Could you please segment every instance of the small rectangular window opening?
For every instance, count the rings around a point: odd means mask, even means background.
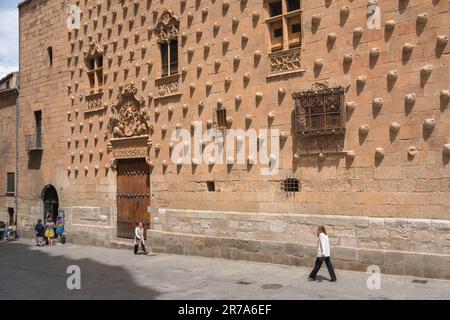
[[[284,192],[299,192],[300,190],[300,184],[298,179],[294,178],[287,178],[281,182],[281,190]]]
[[[10,195],[14,195],[15,193],[15,173],[7,173],[7,194]]]
[[[47,50],[48,56],[48,60],[49,66],[52,66],[53,64],[53,49],[52,47],[48,47]]]
[[[217,126],[219,129],[226,128],[226,120],[227,116],[226,109],[224,108],[223,108],[216,109]]]
[[[216,191],[215,186],[215,182],[213,181],[207,181],[206,184],[207,184],[207,188],[208,192],[214,192]]]

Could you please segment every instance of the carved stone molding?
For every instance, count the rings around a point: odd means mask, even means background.
[[[126,148],[121,148],[113,149],[113,157],[116,159],[121,159],[142,158],[148,158],[148,148],[146,147],[124,147]]]
[[[271,73],[275,73],[293,71],[301,69],[301,60],[300,49],[291,49],[293,50],[288,50],[280,52],[273,53],[269,55],[271,71]]]
[[[155,99],[161,98],[168,97],[176,95],[182,95],[179,91],[180,83],[179,85],[180,78],[180,74],[170,76],[161,78],[155,80],[155,85],[158,91],[158,97]]]
[[[132,82],[123,87],[118,95],[118,100],[116,104],[112,106],[112,111],[108,126],[109,133],[112,138],[129,138],[137,136],[149,135],[152,128],[150,121],[150,113],[148,109],[144,107],[145,100],[141,97],[137,97],[137,90],[134,82]]]
[[[166,43],[178,39],[179,33],[179,27],[180,21],[178,17],[174,15],[171,11],[165,10],[160,16],[156,25],[154,29],[157,36],[157,44]]]
[[[302,137],[297,141],[297,149],[296,153],[302,156],[309,155],[316,155],[320,153],[328,154],[333,153],[338,154],[344,152],[345,142],[345,138],[343,135],[337,136],[333,136]]]
[[[87,110],[84,112],[86,113],[102,111],[104,111],[105,107],[103,104],[103,99],[102,101],[103,93],[94,93],[96,94],[89,95],[85,97],[85,99],[87,103]]]
[[[111,139],[108,145],[108,149],[112,152],[113,159],[126,159],[147,158],[149,157],[149,153],[151,142],[148,135],[144,135],[131,138],[125,138]]]
[[[85,51],[87,50],[84,51],[84,56],[86,60],[91,60],[99,56],[101,56],[103,55],[103,51],[98,44],[99,43],[94,42],[90,42],[89,46],[89,50]]]

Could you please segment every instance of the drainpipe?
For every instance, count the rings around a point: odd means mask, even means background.
[[[18,21],[19,39],[18,43],[19,47],[18,46],[19,62],[19,72],[17,76],[16,83],[16,90],[17,94],[16,99],[16,171],[15,176],[16,180],[15,182],[16,186],[15,191],[15,222],[19,221],[18,220],[19,200],[19,114],[20,116],[19,107],[19,97],[21,78],[21,57],[20,38],[21,34],[20,17],[20,8],[18,5]]]

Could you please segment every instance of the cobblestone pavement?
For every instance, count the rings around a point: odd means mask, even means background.
[[[414,283],[415,277],[382,275],[381,280],[381,290],[371,290],[367,288],[368,273],[337,270],[338,283],[329,283],[325,265],[321,271],[316,282],[308,282],[306,278],[310,270],[306,268],[197,257],[158,254],[154,256],[135,255],[127,250],[122,250],[80,246],[68,244],[62,246],[44,247],[34,247],[29,239],[17,242],[0,242],[0,299],[450,299],[450,281],[427,279],[426,283]],[[73,265],[79,266],[81,271],[81,290],[69,290],[66,283],[69,276],[66,272],[68,267]]]

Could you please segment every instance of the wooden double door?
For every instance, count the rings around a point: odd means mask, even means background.
[[[124,238],[134,238],[134,229],[139,222],[143,222],[145,231],[150,228],[150,216],[147,210],[150,205],[150,178],[148,166],[145,159],[131,159],[129,160],[120,160],[118,164],[117,173],[117,207],[118,211],[117,222],[117,236]]]

